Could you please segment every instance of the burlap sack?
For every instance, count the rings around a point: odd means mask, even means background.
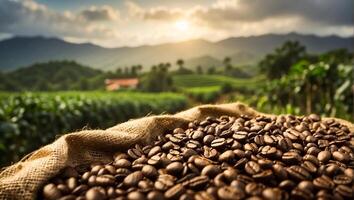
[[[231,103],[233,104],[210,105],[199,106],[179,113],[174,115],[164,115],[147,117],[126,122],[105,130],[88,130],[67,134],[61,137],[54,142],[34,152],[21,161],[7,168],[0,173],[0,199],[35,199],[38,192],[45,182],[55,175],[66,166],[75,166],[81,164],[86,164],[95,161],[109,162],[114,152],[121,151],[136,143],[146,144],[153,140],[157,135],[162,134],[177,127],[186,126],[190,121],[203,119],[207,116],[213,116],[217,117],[222,115],[237,116],[244,114],[251,116],[262,114],[240,103]],[[338,120],[350,127],[350,131],[354,131],[354,125],[344,120]]]

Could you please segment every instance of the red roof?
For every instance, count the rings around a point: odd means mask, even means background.
[[[134,87],[134,88],[138,86],[139,80],[136,78],[132,78],[128,79],[105,79],[106,89],[110,91],[120,89],[118,88],[125,87]]]
[[[140,81],[136,78],[132,78],[128,79],[106,79],[105,81],[106,85],[115,84],[122,86],[136,86],[139,82]]]

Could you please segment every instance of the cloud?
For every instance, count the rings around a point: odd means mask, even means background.
[[[317,24],[325,26],[353,26],[353,9],[354,5],[352,0],[339,0],[335,1],[331,0],[299,0],[295,1],[291,0],[218,0],[210,5],[196,6],[189,9],[183,10],[176,8],[163,7],[143,8],[137,4],[132,2],[126,2],[130,12],[144,20],[152,20],[167,21],[175,20],[179,18],[186,17],[200,25],[205,25],[214,28],[219,28],[226,29],[231,28],[237,23],[255,23],[272,20],[286,21],[290,19],[296,20],[298,22],[300,21],[304,24]]]
[[[130,16],[137,17],[144,20],[166,21],[176,20],[185,16],[187,15],[180,9],[178,8],[170,8],[159,6],[161,7],[156,7],[148,9],[143,8],[137,4],[131,1],[126,2],[126,5],[130,14]]]
[[[253,1],[245,0],[219,0],[211,6],[205,7],[195,7],[191,13],[191,16],[195,19],[206,24],[213,26],[218,26],[225,27],[225,25],[236,22],[254,22],[271,19],[301,18],[304,22],[317,23],[325,25],[348,26],[353,26],[353,0],[339,0],[335,1],[331,0],[299,0],[295,1],[275,0],[251,0]]]
[[[33,0],[0,0],[0,33],[9,33],[15,35],[38,35],[64,37],[75,37],[100,38],[111,37],[116,34],[114,30],[102,24],[98,24],[92,23],[96,20],[103,20],[103,18],[112,19],[118,16],[111,13],[114,12],[107,7],[97,8],[92,8],[85,10],[80,13],[75,13],[67,11],[65,12],[57,12],[50,9],[44,5],[38,3]],[[89,14],[85,11],[91,11]],[[104,13],[102,14],[95,14],[93,13]]]
[[[118,20],[119,18],[119,12],[111,7],[109,6],[105,6],[99,7],[91,6],[90,8],[83,10],[80,13],[81,16],[88,21],[111,21]]]

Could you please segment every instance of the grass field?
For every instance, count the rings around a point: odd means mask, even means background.
[[[256,87],[260,84],[261,84],[264,78],[259,76],[260,77],[256,77],[249,79],[240,79],[219,75],[203,75],[191,74],[189,75],[177,75],[173,76],[173,79],[175,86],[182,88],[208,87],[213,86],[221,86],[226,83],[230,84],[234,87],[243,87],[252,88]]]

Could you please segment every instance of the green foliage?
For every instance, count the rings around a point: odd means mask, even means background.
[[[140,88],[144,91],[152,92],[156,92],[171,91],[173,88],[173,81],[168,71],[171,65],[162,63],[157,66],[153,66],[151,71],[143,76],[140,80],[141,80]]]
[[[190,75],[177,75],[173,76],[173,81],[175,86],[180,88],[197,87],[219,86],[220,88],[223,84],[227,83],[231,84],[233,88],[243,88],[250,89],[257,88],[260,84],[264,84],[263,83],[264,78],[260,76],[252,78],[246,79],[239,79],[226,76],[218,75],[207,75],[205,74],[201,75],[197,74],[194,74]]]
[[[150,113],[159,114],[163,112],[174,113],[187,107],[187,99],[182,95],[168,93],[154,94],[125,92],[121,93],[87,92],[59,92],[57,93],[34,93],[20,94],[0,93],[0,156],[0,165],[8,164],[12,161],[16,161],[24,155],[52,141],[61,134],[82,129],[84,127],[103,129],[132,118],[142,117]]]
[[[264,59],[259,63],[259,66],[262,72],[266,74],[268,78],[273,79],[279,78],[284,75],[287,74],[291,67],[293,65],[303,58],[304,58],[306,53],[305,49],[306,48],[299,43],[300,42],[294,41],[287,41],[280,47],[276,49],[273,53],[266,55]]]
[[[202,103],[214,103],[221,95],[222,94],[221,89],[219,86],[212,86],[210,87],[203,87],[187,88],[183,90],[184,93],[191,98],[196,101]]]

